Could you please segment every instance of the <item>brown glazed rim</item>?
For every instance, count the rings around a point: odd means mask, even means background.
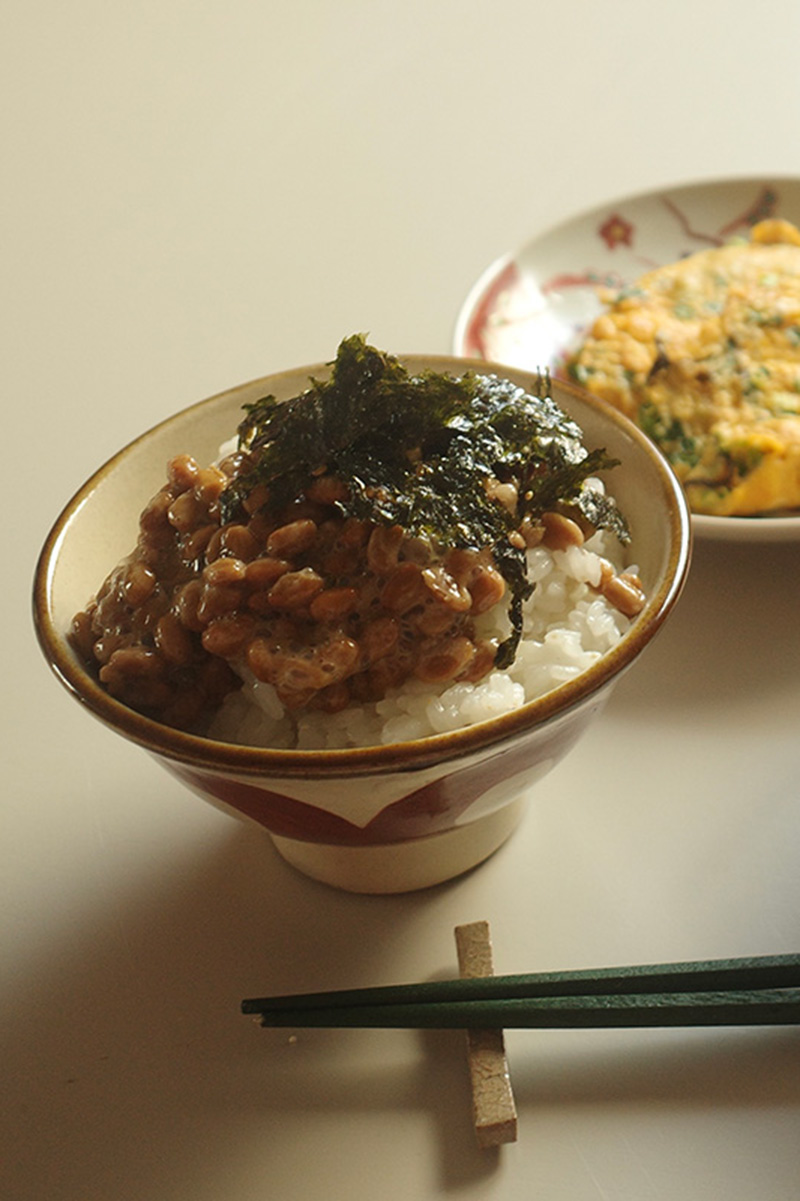
[[[123,736],[155,754],[206,771],[222,770],[248,776],[326,778],[388,773],[425,767],[500,744],[554,720],[600,691],[635,659],[664,621],[680,595],[687,576],[691,554],[691,525],[683,490],[659,451],[630,420],[572,383],[558,379],[558,387],[601,413],[604,419],[617,425],[642,449],[656,470],[670,523],[668,565],[660,585],[648,599],[645,609],[619,644],[573,681],[569,682],[507,714],[460,730],[415,741],[370,747],[303,751],[251,747],[215,741],[167,727],[134,711],[111,697],[78,661],[61,630],[53,622],[51,604],[51,576],[69,520],[98,485],[142,440],[188,413],[197,412],[263,384],[267,390],[279,389],[281,381],[303,372],[318,379],[328,371],[331,364],[319,364],[263,377],[224,391],[188,407],[157,424],[124,447],[91,476],[66,505],[48,535],[36,566],[33,595],[34,622],[39,643],[52,669],[71,694],[95,716]],[[458,369],[516,377],[532,374],[480,360],[429,355],[398,355],[402,362],[442,371]]]

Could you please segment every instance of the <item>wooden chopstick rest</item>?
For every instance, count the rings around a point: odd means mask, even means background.
[[[482,1029],[466,1030],[467,1054],[472,1096],[473,1123],[479,1147],[483,1149],[513,1142],[517,1140],[517,1115],[505,1050],[503,1029]],[[485,920],[455,927],[455,934],[460,976],[465,978],[494,976],[493,956],[489,924]]]

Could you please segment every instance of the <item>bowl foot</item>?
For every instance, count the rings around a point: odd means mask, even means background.
[[[369,894],[401,893],[430,887],[458,876],[483,862],[506,841],[516,828],[522,816],[525,799],[521,797],[510,804],[468,824],[412,841],[385,845],[353,847],[311,843],[271,834],[272,841],[282,857],[304,875],[346,891]]]

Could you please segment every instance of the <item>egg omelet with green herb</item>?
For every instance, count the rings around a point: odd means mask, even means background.
[[[800,508],[800,231],[787,221],[770,218],[752,227],[749,238],[697,253],[648,273],[632,286],[602,296],[607,307],[569,364],[570,373],[584,388],[626,413],[658,444],[683,484],[693,512],[715,515],[758,515]]]

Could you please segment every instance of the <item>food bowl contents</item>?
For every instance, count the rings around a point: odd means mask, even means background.
[[[71,642],[108,691],[125,704],[163,723],[219,739],[255,745],[310,748],[396,742],[454,729],[508,711],[579,674],[619,640],[646,601],[635,565],[623,565],[628,525],[596,474],[615,465],[602,449],[587,449],[579,427],[551,398],[547,377],[536,377],[530,391],[492,374],[409,373],[402,364],[356,335],[342,342],[329,376],[286,402],[268,396],[247,406],[237,437],[209,467],[185,455],[170,460],[165,484],[141,513],[138,544],[73,621]]]
[[[570,373],[584,388],[628,414],[660,446],[682,483],[693,512],[712,515],[747,516],[800,508],[800,232],[786,220],[768,219],[753,226],[749,238],[699,252],[648,273],[631,286],[603,294],[607,307],[569,363]]]

